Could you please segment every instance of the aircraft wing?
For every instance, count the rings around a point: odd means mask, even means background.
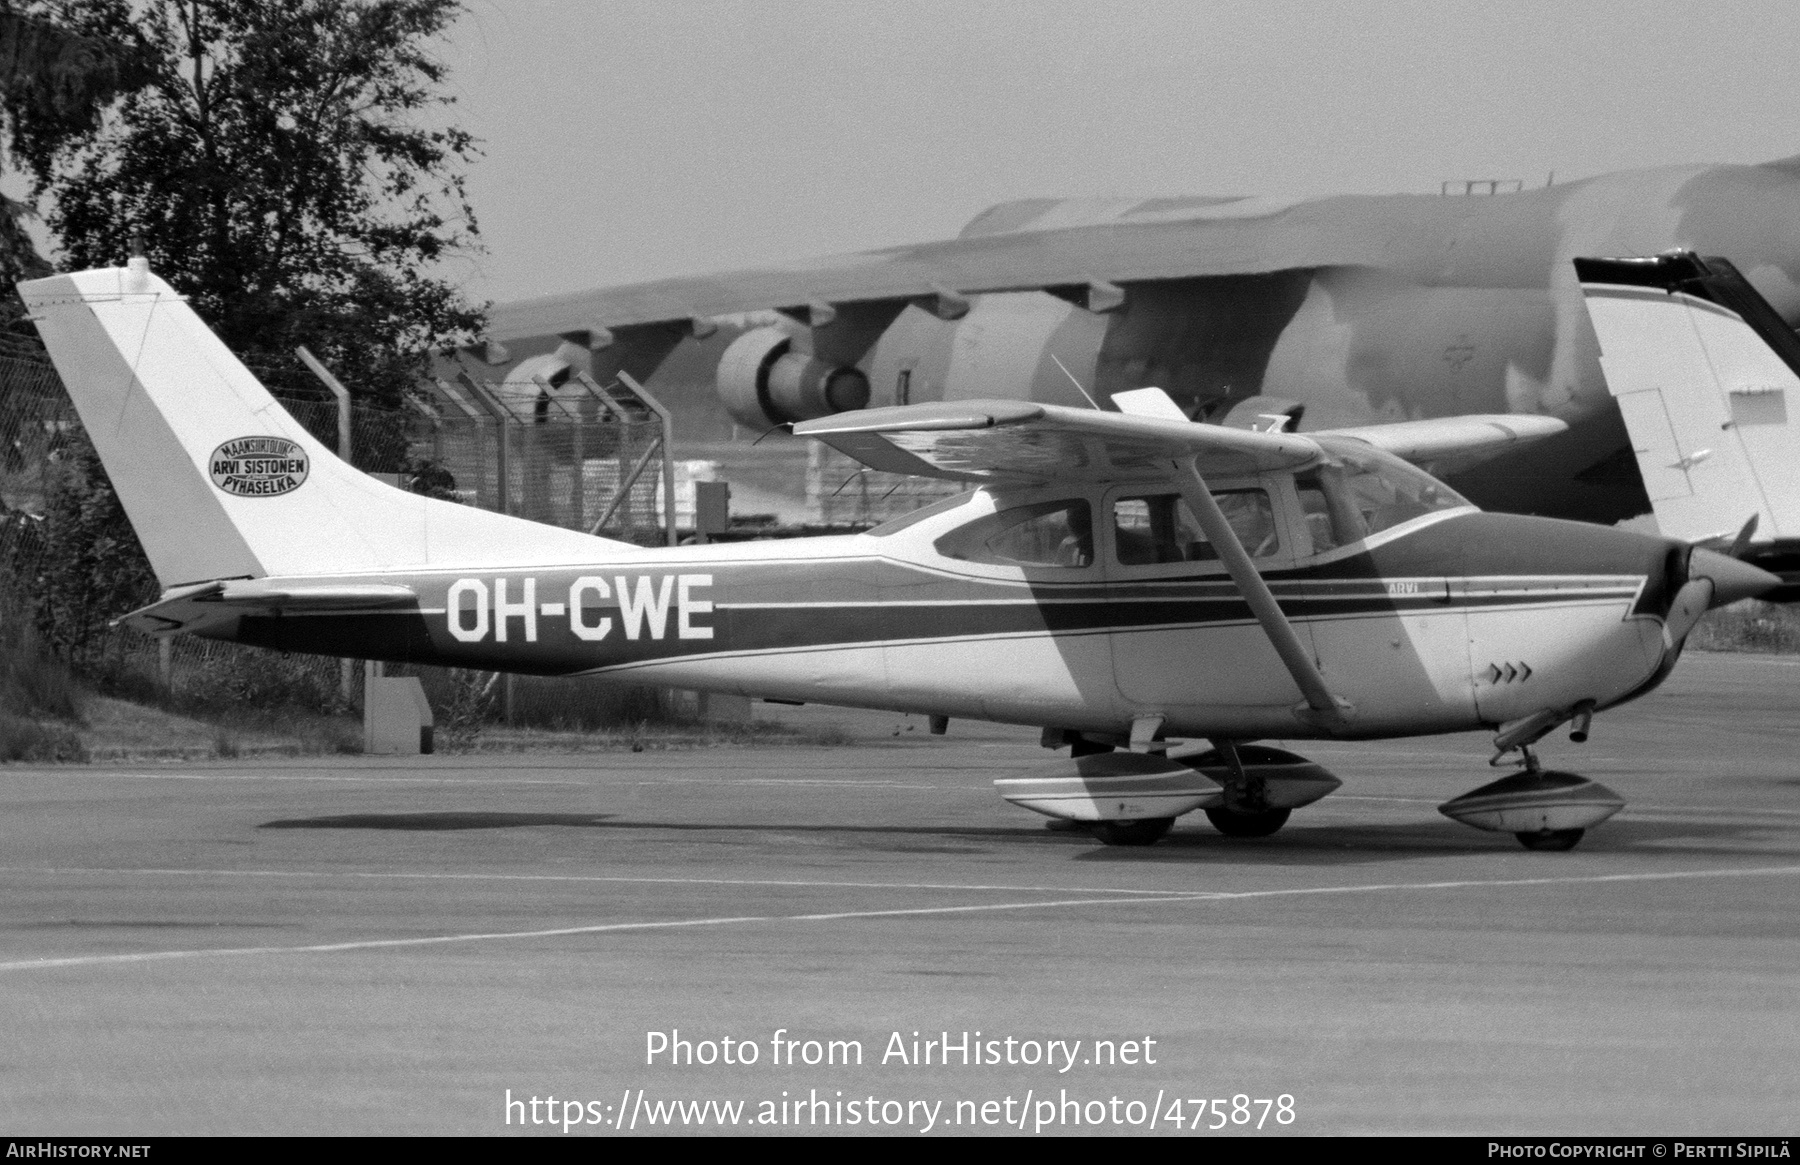
[[[1566,431],[1569,425],[1553,417],[1523,414],[1478,415],[1473,414],[1314,432],[1308,436],[1341,437],[1357,440],[1417,464],[1450,462],[1464,468],[1494,456],[1503,451]],[[1114,404],[1125,414],[1186,422],[1186,415],[1161,388],[1149,387],[1111,394]]]
[[[1054,212],[1060,204],[1044,201],[1041,214],[1017,225],[982,220],[1022,213],[1011,207],[996,207],[958,238],[822,258],[723,274],[677,278],[533,298],[496,306],[489,314],[489,334],[498,340],[692,320],[770,309],[805,314],[823,305],[918,300],[1008,291],[1043,290],[1091,302],[1117,293],[1116,283],[1210,275],[1252,274],[1331,265],[1380,264],[1388,241],[1377,229],[1342,230],[1336,200],[1296,203],[1257,199],[1163,199],[1120,203],[1126,210],[1097,214],[1083,207],[1070,226]],[[1196,221],[1208,223],[1205,231],[1193,230]]]
[[[416,603],[417,595],[410,587],[386,584],[306,585],[285,586],[261,579],[208,582],[169,589],[158,601],[121,617],[116,622],[152,635],[194,632],[247,615],[272,616],[330,614],[386,608]]]
[[[1354,438],[1419,465],[1453,460],[1460,466],[1476,464],[1504,451],[1567,431],[1569,425],[1556,418],[1532,414],[1507,414],[1499,415],[1468,415],[1323,431],[1312,435]]]
[[[798,423],[794,434],[816,438],[875,470],[978,483],[1031,483],[1058,480],[1100,481],[1167,480],[1171,461],[1194,459],[1202,475],[1228,477],[1302,465],[1320,456],[1320,447],[1308,437],[1237,429],[1158,418],[1019,401],[973,400],[864,410]]]

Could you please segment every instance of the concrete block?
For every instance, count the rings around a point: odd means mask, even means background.
[[[365,753],[372,755],[415,755],[433,752],[434,719],[418,677],[387,677],[371,676],[365,679]]]

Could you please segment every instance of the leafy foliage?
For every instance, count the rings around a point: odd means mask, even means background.
[[[476,155],[474,139],[460,129],[428,123],[451,99],[438,93],[447,71],[426,49],[462,11],[457,0],[56,0],[50,5],[62,23],[96,40],[130,43],[150,82],[125,96],[94,133],[75,147],[33,148],[24,155],[54,206],[48,218],[72,267],[115,264],[138,248],[269,386],[316,394],[318,386],[292,356],[295,345],[305,344],[364,398],[394,406],[424,366],[428,348],[468,340],[482,321],[454,285],[432,274],[433,264],[475,245],[477,230],[459,169]]]
[[[107,627],[110,620],[154,599],[159,588],[94,448],[83,431],[71,430],[47,474],[41,561],[35,584],[37,627],[48,649],[82,673],[96,671],[108,639]]]
[[[47,724],[0,711],[0,761],[49,762],[86,762],[89,758],[88,750],[77,733],[69,727],[58,724]]]
[[[7,117],[13,153],[39,167],[72,139],[97,130],[102,111],[120,94],[148,81],[147,63],[138,54],[135,40],[88,34],[56,19],[54,9],[69,7],[36,0],[23,6],[0,0],[0,103]]]
[[[67,667],[59,661],[46,657],[41,651],[31,623],[16,621],[0,632],[0,711],[20,717],[51,718],[79,724],[82,720],[83,694]]]
[[[103,109],[120,93],[143,83],[147,75],[128,44],[80,34],[45,16],[43,3],[20,6],[0,0],[0,111],[9,144],[15,154],[40,160],[96,129]],[[0,322],[0,353],[41,356],[41,346],[11,288],[16,281],[48,275],[51,266],[37,251],[23,224],[34,213],[30,205],[0,195]]]

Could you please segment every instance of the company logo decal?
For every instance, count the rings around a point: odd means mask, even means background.
[[[210,457],[210,472],[213,483],[224,492],[241,497],[275,496],[288,493],[299,487],[308,477],[309,463],[306,453],[297,442],[277,437],[259,436],[239,438],[220,445]]]

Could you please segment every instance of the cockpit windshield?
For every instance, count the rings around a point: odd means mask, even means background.
[[[1297,475],[1295,482],[1316,553],[1343,546],[1425,514],[1471,504],[1439,480],[1395,456],[1353,439],[1315,438],[1328,455],[1326,463]]]

